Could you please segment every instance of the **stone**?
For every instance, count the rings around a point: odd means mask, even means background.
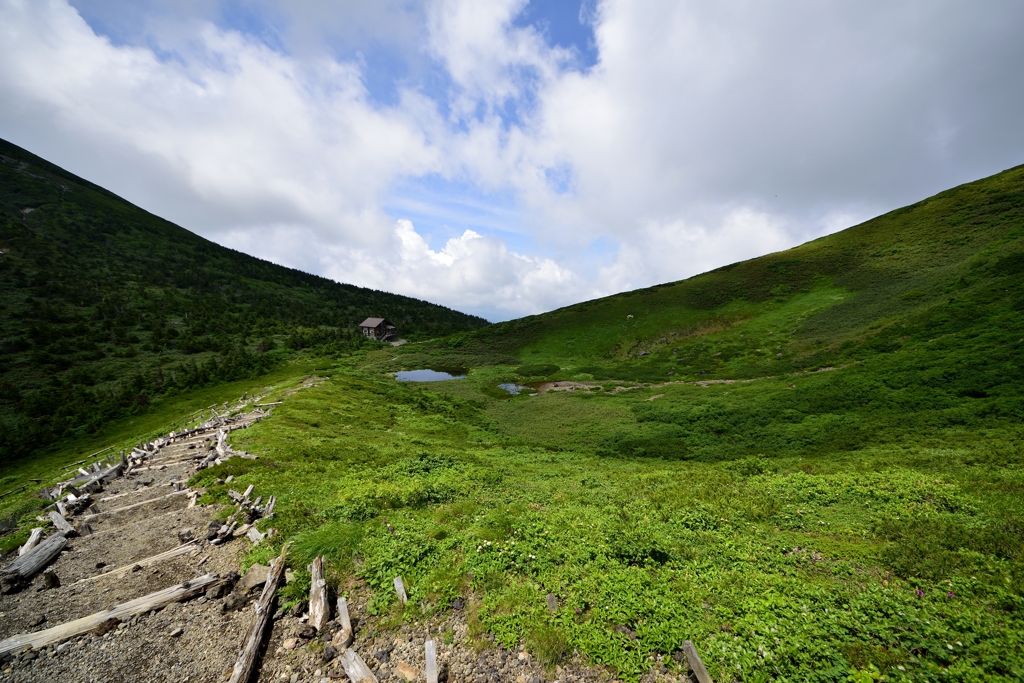
[[[237,610],[245,606],[248,602],[246,597],[236,592],[231,592],[220,605],[223,612],[227,612]]]
[[[331,661],[338,656],[338,652],[331,644],[327,644],[324,648],[322,655],[322,659],[325,663]]]
[[[308,640],[316,637],[317,631],[315,627],[307,625],[300,628],[297,632],[298,637]]]
[[[44,590],[48,589],[59,588],[61,585],[59,578],[51,567],[42,573],[42,587]]]
[[[308,607],[308,601],[304,600],[300,600],[299,602],[292,606],[288,612],[288,616],[295,618],[301,617],[306,611]]]
[[[28,627],[35,627],[40,625],[46,621],[45,615],[37,615],[28,621]]]
[[[547,607],[551,613],[555,613],[557,611],[558,603],[557,597],[553,593],[548,593],[546,596]]]
[[[205,590],[205,596],[210,599],[218,599],[224,596],[228,591],[228,587],[223,583],[216,583]]]
[[[192,528],[184,528],[179,530],[177,534],[180,542],[182,543],[186,543],[190,541],[194,538],[194,533]]]
[[[238,585],[237,589],[245,593],[258,586],[262,586],[266,582],[269,572],[269,567],[258,564],[253,564],[242,578]]]
[[[283,641],[283,647],[287,650],[293,650],[298,646],[299,642],[298,638],[292,637],[293,638],[288,638]]]
[[[460,597],[456,597],[452,602],[452,608],[457,611],[464,609],[465,603],[464,599]]]
[[[100,623],[93,629],[93,633],[98,636],[104,635],[119,626],[120,620],[116,618],[110,618]]]
[[[169,637],[177,637],[181,636],[184,632],[184,628],[180,626],[174,626],[168,633]]]
[[[418,670],[409,665],[404,662],[399,662],[395,668],[395,675],[405,680],[410,682],[414,681],[418,678],[419,674]]]

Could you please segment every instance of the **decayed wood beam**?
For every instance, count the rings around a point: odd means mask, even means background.
[[[19,548],[19,556],[23,556],[36,547],[40,540],[44,529],[42,527],[38,527],[32,529],[26,543]]]
[[[425,671],[426,683],[438,683],[438,675],[436,651],[436,645],[432,638],[425,641]]]
[[[279,557],[273,560],[263,591],[255,606],[255,616],[248,635],[227,683],[247,683],[253,674],[257,657],[267,630],[267,625],[272,615],[271,609],[276,592],[284,572],[287,544]]]
[[[72,525],[67,521],[65,517],[60,514],[56,511],[50,511],[48,514],[49,519],[52,521],[56,529],[68,535],[75,535],[77,533]]]
[[[176,496],[186,495],[191,493],[191,489],[184,489],[181,491],[175,491],[165,495],[148,499],[142,502],[105,511],[99,512],[84,516],[82,520],[90,520],[105,515],[109,515],[134,509],[147,504]]]
[[[692,641],[687,640],[682,643],[681,648],[685,656],[690,669],[692,670],[699,683],[714,683],[698,654],[696,649]]]
[[[190,581],[161,590],[100,612],[47,629],[30,633],[17,635],[0,642],[0,656],[17,651],[28,646],[38,649],[90,631],[110,619],[122,620],[195,596],[220,579],[218,574],[206,574]]]
[[[407,603],[408,599],[406,591],[404,585],[403,580],[401,576],[396,576],[393,581],[396,592],[403,604]]]
[[[378,680],[355,650],[350,648],[345,651],[340,659],[345,672],[352,683],[378,683]]]
[[[14,561],[0,576],[0,582],[4,591],[10,591],[46,567],[56,558],[67,543],[67,539],[63,532],[57,531],[44,541],[28,552]]]
[[[318,633],[323,631],[324,627],[329,620],[330,612],[326,582],[324,574],[324,560],[322,556],[315,559],[310,567],[311,575],[311,587],[309,601],[309,615],[308,624],[316,629]]]
[[[97,575],[80,579],[77,583],[84,583],[109,578],[117,578],[131,572],[135,566],[142,568],[147,567],[180,555],[197,552],[198,548],[196,544],[198,540],[193,540],[162,553],[142,559],[125,566]]]
[[[335,636],[332,643],[339,648],[347,648],[351,643],[353,639],[353,630],[348,609],[347,600],[343,597],[338,597],[336,605],[338,614],[337,619],[341,625],[341,629]]]

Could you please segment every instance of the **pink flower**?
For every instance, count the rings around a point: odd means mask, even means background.
[[[924,594],[923,590],[919,589],[918,588],[915,592],[918,598],[922,598]]]

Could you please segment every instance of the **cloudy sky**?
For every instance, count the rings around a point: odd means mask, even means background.
[[[0,135],[217,243],[338,280],[416,296],[499,320],[690,275],[806,241],[948,188],[1024,162],[1024,3],[1014,0],[977,3],[924,0],[787,1],[570,0],[0,0]]]

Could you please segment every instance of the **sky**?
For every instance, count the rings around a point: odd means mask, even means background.
[[[715,0],[374,0],[0,0],[0,135],[166,219],[227,247],[343,282],[419,297],[498,322],[630,289],[682,279],[726,264],[785,249],[955,186],[1024,163],[1024,3],[1014,0],[973,3],[942,0]]]

